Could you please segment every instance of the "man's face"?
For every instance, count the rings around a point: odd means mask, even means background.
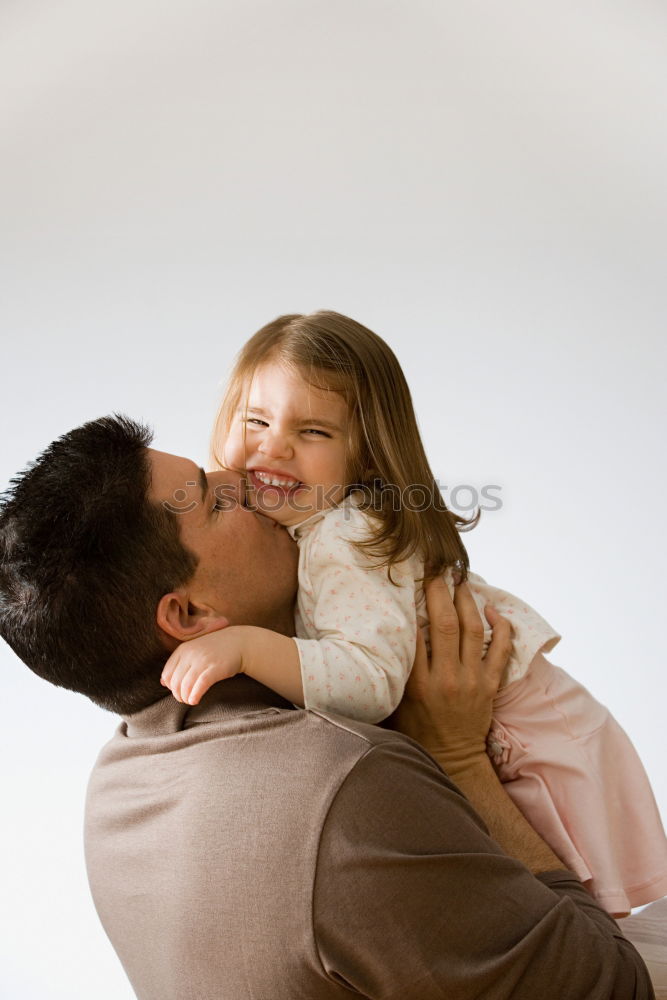
[[[192,604],[208,607],[227,618],[230,624],[249,624],[277,629],[291,618],[297,584],[297,547],[283,527],[263,515],[245,509],[240,501],[239,490],[240,476],[230,471],[206,473],[188,459],[149,449],[152,477],[150,494],[154,502],[162,502],[174,511],[179,523],[181,542],[198,557],[199,563],[192,579],[186,586]]]

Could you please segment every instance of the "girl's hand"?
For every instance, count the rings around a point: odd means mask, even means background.
[[[242,670],[244,641],[242,628],[231,626],[181,643],[171,655],[165,665],[160,682],[171,691],[176,700],[185,704],[194,705],[198,704],[201,698],[214,683],[234,676]]]

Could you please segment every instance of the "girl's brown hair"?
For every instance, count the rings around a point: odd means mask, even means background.
[[[211,464],[220,469],[224,466],[217,452],[238,413],[244,409],[255,370],[272,360],[296,371],[314,387],[336,391],[347,401],[349,415],[348,466],[348,492],[361,490],[360,506],[377,522],[368,539],[355,543],[372,559],[391,570],[392,565],[417,553],[424,560],[426,579],[440,574],[449,566],[455,567],[465,580],[470,561],[458,532],[475,527],[480,512],[470,521],[448,510],[425,454],[408,385],[394,353],[378,335],[348,317],[332,311],[283,315],[260,329],[242,348],[231,374],[225,394],[214,423],[211,442]]]

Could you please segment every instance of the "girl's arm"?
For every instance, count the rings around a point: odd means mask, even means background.
[[[272,689],[289,701],[303,707],[304,697],[299,656],[295,640],[263,628],[248,626],[239,626],[243,633],[243,650],[241,671],[259,682]]]
[[[316,536],[309,538],[300,562],[299,610],[305,638],[292,639],[254,626],[232,626],[182,643],[169,659],[162,674],[162,683],[171,689],[178,700],[195,705],[212,684],[242,671],[297,705],[375,724],[388,716],[398,706],[413,662],[416,644],[416,621],[414,579],[419,572],[417,564],[398,564],[391,569],[396,585],[389,581],[386,568],[378,568],[353,545],[353,539],[367,537],[368,525],[365,517],[356,508],[327,516]]]
[[[298,649],[293,639],[266,629],[252,626],[230,626],[182,643],[169,658],[162,673],[161,683],[170,689],[177,700],[194,706],[213,684],[243,672],[294,703],[303,706],[303,690]]]
[[[422,571],[418,559],[392,567],[395,585],[388,579],[386,567],[380,568],[353,544],[355,540],[368,538],[368,517],[355,507],[330,513],[302,545],[300,554],[298,616],[299,636],[296,640],[300,656],[305,708],[340,714],[364,722],[376,723],[389,715],[399,703],[413,662],[416,644],[415,578]]]

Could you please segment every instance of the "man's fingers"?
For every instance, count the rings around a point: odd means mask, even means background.
[[[429,659],[425,641],[421,629],[417,628],[417,639],[415,655],[412,668],[407,681],[405,689],[406,695],[411,698],[418,699],[423,698],[429,676]]]
[[[448,664],[458,663],[459,655],[459,620],[447,586],[442,577],[437,577],[426,583],[425,592],[427,610],[430,623],[431,651],[432,659]]]
[[[454,605],[459,618],[461,632],[460,645],[460,658],[463,665],[475,664],[481,659],[484,640],[484,626],[471,591],[468,584],[464,582],[457,587],[455,592]]]
[[[425,586],[427,609],[430,621],[431,643],[431,663],[424,663],[419,651],[415,662],[412,696],[417,698],[417,683],[428,681],[433,664],[437,664],[437,670],[440,682],[455,686],[470,684],[475,676],[484,677],[484,689],[497,691],[503,671],[507,664],[512,648],[511,624],[490,605],[484,611],[494,633],[486,655],[482,658],[484,642],[484,625],[468,583],[463,583],[456,587],[454,602],[442,577],[436,577]]]
[[[501,616],[497,610],[491,605],[485,605],[485,614],[493,630],[492,639],[484,659],[485,668],[489,682],[499,685],[503,671],[506,666],[512,651],[512,627],[510,622]]]

